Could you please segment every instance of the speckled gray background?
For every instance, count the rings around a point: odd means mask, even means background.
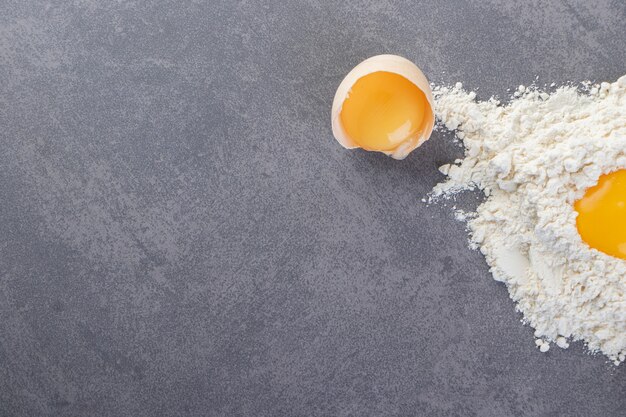
[[[379,155],[341,150],[330,134],[329,111],[334,91],[343,76],[360,60],[378,53],[399,53],[417,62],[435,83],[462,81],[484,98],[538,78],[540,83],[615,79],[626,71],[626,6],[623,1],[295,1],[196,1],[0,0],[0,416],[626,416],[626,370],[608,365],[604,357],[587,355],[579,343],[565,351],[553,347],[547,355],[537,352],[530,328],[522,326],[504,287],[491,279],[481,254],[468,250],[463,225],[454,221],[450,208],[428,207],[419,200],[442,178],[435,167],[460,155],[450,136],[437,132],[421,150],[401,163]],[[479,196],[469,194],[460,204],[475,204]]]

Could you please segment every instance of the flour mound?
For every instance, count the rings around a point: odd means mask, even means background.
[[[448,178],[432,190],[431,199],[442,198],[466,189],[479,188],[488,197],[468,221],[471,243],[483,252],[495,280],[505,282],[525,321],[534,328],[538,346],[542,352],[548,351],[550,341],[565,349],[571,340],[583,340],[592,352],[601,352],[617,364],[624,361],[626,353],[626,261],[605,254],[589,247],[577,232],[574,202],[583,196],[587,188],[594,186],[601,175],[626,168],[626,75],[615,82],[591,86],[583,94],[574,87],[563,87],[550,94],[520,86],[509,105],[502,105],[494,99],[478,103],[475,93],[464,91],[459,83],[453,88],[435,88],[436,113],[443,126],[454,131],[465,147],[465,158],[456,164],[444,165],[440,169]]]

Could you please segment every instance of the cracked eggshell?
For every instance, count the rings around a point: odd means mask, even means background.
[[[350,71],[339,85],[334,98],[331,114],[333,135],[344,148],[351,149],[360,147],[346,134],[341,122],[340,115],[343,104],[356,81],[368,74],[380,71],[395,73],[407,79],[419,88],[425,95],[430,107],[423,129],[419,134],[406,140],[393,150],[380,152],[399,160],[403,159],[412,151],[418,147],[430,137],[433,129],[435,120],[434,109],[434,102],[431,88],[427,79],[420,69],[412,62],[402,57],[394,55],[378,55],[363,61]]]

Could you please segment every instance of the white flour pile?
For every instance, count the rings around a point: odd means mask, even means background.
[[[571,340],[583,340],[592,352],[602,352],[617,364],[624,361],[626,353],[626,261],[604,254],[586,245],[577,232],[574,202],[583,196],[586,189],[595,185],[602,174],[626,168],[626,75],[614,83],[589,86],[589,93],[581,94],[573,87],[563,87],[550,94],[520,87],[509,105],[503,106],[493,99],[486,102],[475,102],[475,93],[463,91],[461,86],[435,89],[437,116],[446,128],[454,130],[465,146],[465,159],[439,168],[449,179],[434,188],[431,197],[435,199],[476,187],[484,191],[487,199],[468,220],[472,244],[484,254],[495,279],[504,282],[527,323],[535,329],[536,343],[542,352],[548,351],[550,341],[565,349]]]

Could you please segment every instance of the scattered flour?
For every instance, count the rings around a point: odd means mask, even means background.
[[[568,340],[583,340],[592,352],[602,352],[617,364],[624,361],[626,353],[626,261],[609,256],[587,246],[577,232],[574,202],[583,196],[586,189],[595,185],[602,174],[626,168],[626,75],[614,83],[589,86],[583,95],[574,87],[563,87],[550,94],[522,86],[515,90],[511,103],[505,106],[495,99],[477,103],[475,93],[464,91],[460,83],[451,88],[441,87],[435,89],[437,116],[446,128],[454,131],[465,147],[465,158],[439,168],[448,179],[434,188],[430,199],[442,198],[463,190],[478,188],[488,197],[474,215],[456,211],[456,217],[468,221],[472,245],[479,247],[491,269],[494,279],[504,282],[527,323],[535,329],[537,348],[547,353],[551,342],[564,349],[569,346]]]

